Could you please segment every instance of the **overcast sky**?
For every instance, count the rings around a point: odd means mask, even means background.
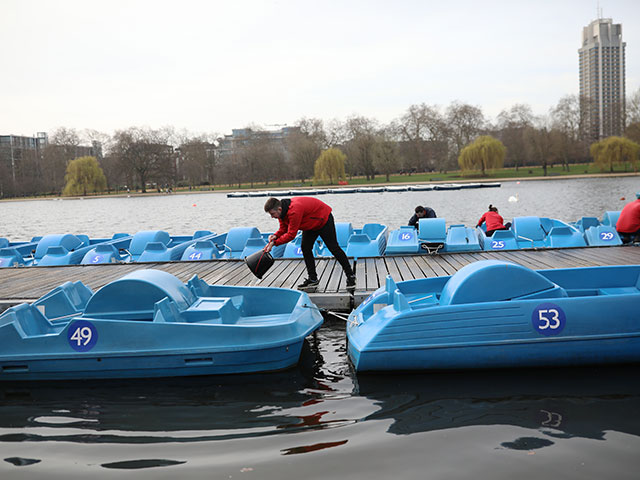
[[[491,121],[502,110],[518,103],[530,104],[535,114],[545,114],[563,95],[578,93],[578,52],[583,27],[597,18],[597,2],[584,0],[432,1],[427,0],[351,1],[265,1],[64,0],[0,0],[0,134],[30,135],[60,127],[97,130],[108,133],[133,126],[156,128],[169,125],[196,133],[228,133],[249,124],[266,126],[295,123],[301,116],[343,120],[355,114],[370,117],[385,123],[402,115],[411,104],[447,105],[456,100],[479,106]],[[626,95],[640,88],[640,0],[600,0],[603,17],[622,24],[626,51]]]

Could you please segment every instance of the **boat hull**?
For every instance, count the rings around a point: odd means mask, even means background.
[[[83,380],[96,379],[173,377],[265,372],[282,370],[296,366],[300,356],[303,341],[296,341],[288,344],[269,348],[257,348],[248,350],[234,351],[205,350],[197,352],[135,355],[93,355],[80,358],[31,358],[20,360],[0,361],[0,380],[9,381],[40,380]]]

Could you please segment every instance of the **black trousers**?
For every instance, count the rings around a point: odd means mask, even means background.
[[[346,276],[353,276],[353,271],[345,253],[338,244],[335,226],[334,217],[330,214],[327,221],[324,226],[317,230],[303,230],[302,235],[301,248],[309,278],[315,280],[317,276],[313,251],[313,246],[318,237],[322,238],[326,246],[342,267]]]

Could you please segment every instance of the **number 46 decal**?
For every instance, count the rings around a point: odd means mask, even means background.
[[[533,327],[541,334],[547,336],[551,336],[559,334],[564,329],[566,322],[566,315],[560,307],[552,303],[544,303],[537,306],[533,311],[531,319]]]

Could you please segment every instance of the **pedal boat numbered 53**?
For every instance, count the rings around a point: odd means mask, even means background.
[[[639,289],[640,265],[542,270],[535,271],[519,265],[489,259],[467,265],[452,276],[412,280],[396,283],[388,276],[385,285],[372,294],[350,315],[347,329],[349,357],[358,372],[380,371],[564,366],[640,362],[640,293]]]

